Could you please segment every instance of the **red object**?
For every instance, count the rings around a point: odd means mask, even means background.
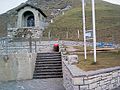
[[[55,47],[60,45],[58,44],[54,44]]]
[[[58,39],[59,38],[55,38],[53,39],[57,41]]]
[[[54,48],[53,46],[54,51],[60,52],[59,51],[59,44],[54,44]]]

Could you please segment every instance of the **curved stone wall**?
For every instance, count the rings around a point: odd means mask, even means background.
[[[112,68],[103,69],[94,71],[90,71],[84,72],[86,71],[81,70],[77,67],[75,66],[77,65],[70,65],[67,60],[66,62],[63,57],[63,78],[64,86],[66,89],[67,90],[110,90],[118,87],[119,85],[120,87],[120,66]]]

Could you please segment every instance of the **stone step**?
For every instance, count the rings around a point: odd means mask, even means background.
[[[61,64],[63,62],[59,61],[47,61],[49,62],[43,61],[45,62],[38,62],[34,63],[37,65],[40,64],[38,65],[45,64]]]
[[[56,64],[36,64],[35,67],[55,67],[60,66],[62,65],[58,63]]]
[[[46,54],[44,55],[51,54],[49,55],[54,54],[62,54],[59,52],[46,52],[44,53],[37,53],[37,55],[41,55]]]
[[[55,67],[35,67],[35,70],[48,69],[62,69],[62,66],[59,66]]]
[[[62,78],[64,76],[60,75],[46,75],[42,76],[33,76],[33,79],[41,79],[54,78]]]
[[[33,76],[34,79],[51,78],[61,78],[62,76],[62,66],[61,55],[58,51],[57,53],[38,53],[37,56],[35,66],[35,70]]]
[[[48,56],[46,57],[57,56],[61,56],[61,54],[40,54],[36,56],[39,57],[43,57]]]
[[[45,62],[52,61],[50,62],[55,61],[61,61],[61,58],[55,58],[53,59],[36,59],[36,62]]]
[[[62,69],[39,69],[37,70],[36,68],[35,73],[44,72],[62,72]]]
[[[61,56],[51,56],[49,57],[37,57],[36,60],[45,59],[54,59],[61,58]]]
[[[34,76],[47,75],[62,75],[62,72],[42,72],[38,73],[34,73]]]

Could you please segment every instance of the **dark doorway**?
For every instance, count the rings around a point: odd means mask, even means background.
[[[34,27],[35,25],[35,21],[34,14],[30,11],[26,11],[23,15],[22,21],[23,25],[22,23],[23,27]]]
[[[31,27],[35,26],[34,17],[35,16],[29,16],[27,19],[27,27]]]

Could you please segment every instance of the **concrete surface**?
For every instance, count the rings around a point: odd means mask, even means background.
[[[65,90],[63,86],[63,83],[62,78],[55,78],[51,79],[38,79],[30,80],[22,81],[18,81],[4,82],[0,83],[0,90]]]
[[[33,78],[33,74],[35,65],[36,55],[35,53],[31,54],[33,53],[22,53],[24,54],[20,53],[22,54],[11,54],[5,57],[5,56],[0,57],[0,81],[4,81],[15,80],[22,80],[31,79]]]

